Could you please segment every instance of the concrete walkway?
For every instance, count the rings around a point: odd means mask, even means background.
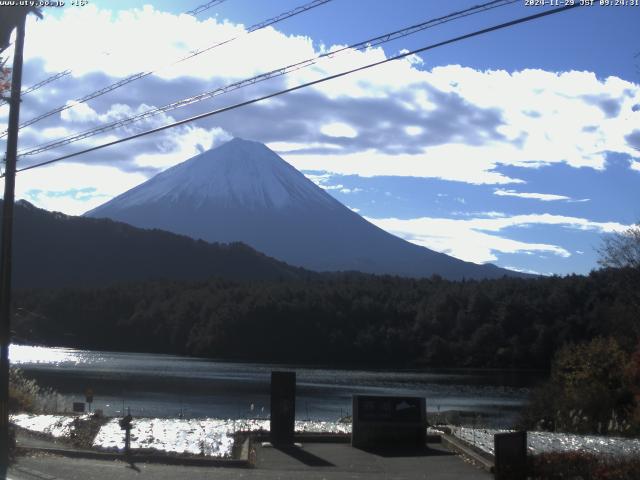
[[[278,479],[327,480],[350,479],[396,479],[400,480],[427,479],[431,480],[448,479],[472,480],[494,478],[490,474],[466,462],[460,457],[438,444],[431,444],[429,450],[412,454],[400,454],[367,452],[352,448],[348,443],[308,443],[299,448],[278,449],[256,445],[256,466],[252,469],[169,465],[137,463],[131,464],[118,460],[103,460],[79,458],[70,458],[49,454],[35,453],[20,457],[16,463],[9,471],[8,479],[15,480],[120,480],[145,478],[163,480],[186,478],[195,480],[206,479],[258,479],[273,480]]]

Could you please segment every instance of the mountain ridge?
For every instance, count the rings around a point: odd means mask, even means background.
[[[381,229],[340,203],[261,143],[236,138],[218,147],[209,150],[170,168],[85,214],[89,217],[105,217],[131,224],[141,228],[157,228],[212,242],[244,242],[259,251],[290,264],[316,271],[360,271],[364,273],[399,275],[410,277],[428,277],[436,273],[449,280],[495,278],[505,275],[524,277],[528,275],[500,268],[492,264],[480,265],[468,262],[410,243]]]
[[[21,199],[15,204],[13,254],[13,287],[19,288],[104,286],[119,282],[132,282],[161,279],[176,280],[204,280],[217,277],[233,280],[287,280],[308,278],[314,274],[297,267],[293,267],[265,255],[242,243],[224,244],[209,243],[165,231],[140,229],[130,225],[108,219],[99,219],[71,216],[38,208]]]

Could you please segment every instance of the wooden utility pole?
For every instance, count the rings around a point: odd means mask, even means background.
[[[10,342],[11,286],[12,239],[16,165],[19,122],[20,97],[22,78],[23,54],[26,16],[29,11],[25,10],[24,15],[20,14],[17,20],[17,32],[15,41],[11,88],[10,107],[4,175],[4,193],[0,258],[0,473],[4,474],[3,470],[8,464],[10,442],[9,435],[9,418],[8,405],[9,383],[9,360],[8,353]]]

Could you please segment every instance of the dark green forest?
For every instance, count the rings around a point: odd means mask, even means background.
[[[640,285],[639,269],[600,269],[587,276],[545,277],[529,279],[507,278],[479,281],[449,281],[436,277],[422,280],[358,274],[331,274],[295,280],[274,280],[247,282],[216,279],[193,282],[163,281],[122,284],[109,287],[23,290],[15,291],[13,324],[14,341],[92,349],[170,353],[232,360],[305,363],[321,365],[484,367],[548,369],[555,353],[565,344],[585,342],[598,337],[611,337],[629,353],[637,347],[640,331],[635,285]]]
[[[37,208],[25,201],[17,201],[15,208],[13,254],[13,285],[17,288],[46,288],[54,286],[80,287],[85,286],[101,287],[120,281],[142,282],[162,278],[180,280],[204,280],[214,276],[237,280],[252,279],[268,280],[287,279],[292,280],[315,275],[301,268],[293,267],[263,254],[242,243],[221,244],[209,243],[164,231],[141,229],[107,219],[99,219],[70,216]]]

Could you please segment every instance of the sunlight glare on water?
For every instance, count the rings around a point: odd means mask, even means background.
[[[75,365],[87,363],[90,359],[86,352],[67,348],[61,348],[43,347],[22,345],[10,344],[9,354],[10,362],[17,365],[24,364],[39,364],[60,365],[64,364],[71,365]]]
[[[106,416],[121,415],[125,406],[137,417],[235,418],[262,417],[269,404],[269,385],[271,371],[285,368],[296,371],[297,397],[296,418],[333,421],[350,413],[353,394],[406,395],[426,397],[429,411],[474,411],[484,416],[486,426],[505,428],[511,425],[518,409],[522,406],[533,380],[521,372],[515,375],[484,371],[407,371],[317,368],[307,366],[225,362],[208,359],[170,355],[124,352],[108,352],[62,348],[12,345],[10,352],[12,364],[17,365],[27,378],[34,379],[42,388],[51,388],[66,399],[55,408],[70,410],[71,403],[85,401],[84,393],[89,387],[95,393],[92,408],[102,410]],[[255,412],[249,408],[251,404],[258,408]]]

